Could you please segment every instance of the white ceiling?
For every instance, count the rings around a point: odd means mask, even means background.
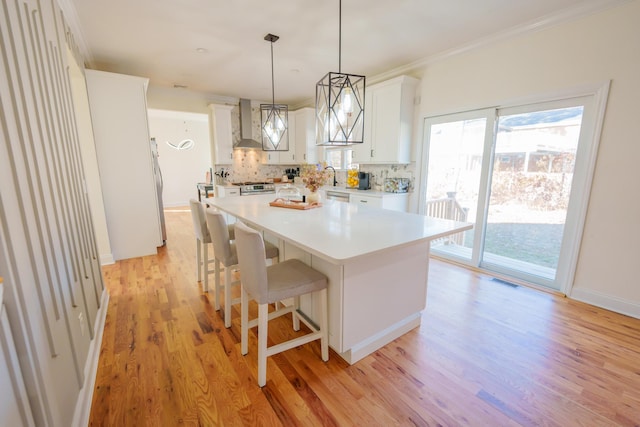
[[[151,78],[150,85],[165,86],[184,85],[190,89],[220,96],[238,97],[271,101],[271,61],[270,44],[263,38],[268,32],[281,36],[274,46],[275,101],[295,105],[315,97],[315,83],[330,71],[338,71],[338,32],[339,0],[60,0],[72,27],[80,34],[79,44],[84,51],[90,68]],[[456,50],[549,25],[622,2],[618,0],[344,0],[342,6],[342,72],[375,76],[395,71],[409,71],[413,67]]]

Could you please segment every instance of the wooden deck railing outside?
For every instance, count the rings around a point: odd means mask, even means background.
[[[448,192],[446,198],[434,199],[426,202],[426,215],[433,217],[452,220],[465,222],[467,219],[468,208],[463,208],[456,199],[456,192]],[[432,241],[432,243],[442,244],[451,244],[464,245],[464,233],[458,233],[443,238]]]

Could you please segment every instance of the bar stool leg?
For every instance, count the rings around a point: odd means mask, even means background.
[[[231,290],[231,279],[232,281],[231,272],[231,266],[225,266],[225,279],[224,290],[225,296],[224,307],[225,305],[224,317],[225,327],[228,328],[231,326],[231,309],[232,305]]]
[[[268,304],[259,304],[258,311],[259,309],[258,320],[258,386],[263,387],[266,383],[267,352],[268,321]]]
[[[215,309],[217,312],[220,308],[220,299],[221,295],[220,288],[221,284],[220,283],[220,262],[216,257],[215,262]]]
[[[248,352],[248,313],[249,295],[241,284],[241,354],[245,356]]]
[[[209,261],[208,254],[208,243],[204,243],[202,244],[203,248],[203,254],[204,258],[203,262],[204,282],[204,292],[208,292],[208,284],[209,270],[208,259]]]
[[[320,291],[321,309],[320,317],[321,339],[321,346],[322,360],[326,362],[329,358],[328,343],[328,296],[326,288]]]
[[[201,269],[202,256],[201,251],[201,244],[200,239],[196,238],[196,258],[197,278],[198,283],[202,280]]]
[[[293,296],[293,302],[294,306],[293,308],[294,312],[292,314],[293,326],[293,330],[295,331],[299,331],[300,329],[300,321],[298,315],[298,311],[300,307],[300,298],[299,296],[295,296],[294,298]]]

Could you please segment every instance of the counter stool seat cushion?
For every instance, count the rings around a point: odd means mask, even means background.
[[[258,304],[273,303],[303,294],[311,293],[326,288],[327,284],[325,275],[311,268],[298,259],[290,259],[274,265],[267,268],[267,278],[268,286],[266,289],[266,295],[256,294],[253,295]]]

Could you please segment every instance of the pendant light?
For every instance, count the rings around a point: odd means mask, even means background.
[[[316,84],[316,145],[332,146],[349,145],[363,142],[364,120],[365,76],[341,73],[341,0],[339,0],[339,62],[338,72],[329,72]]]
[[[195,141],[193,139],[189,138],[188,127],[186,121],[183,121],[185,128],[185,139],[184,139],[177,144],[167,141],[166,142],[167,145],[176,150],[182,151],[183,150],[188,150],[192,149],[195,145]]]
[[[272,85],[272,104],[260,104],[261,114],[262,140],[262,149],[265,151],[288,151],[289,147],[288,122],[288,106],[283,104],[275,104],[274,76],[273,55],[273,43],[279,39],[279,36],[268,34],[263,39],[269,41],[271,46],[271,63]]]

